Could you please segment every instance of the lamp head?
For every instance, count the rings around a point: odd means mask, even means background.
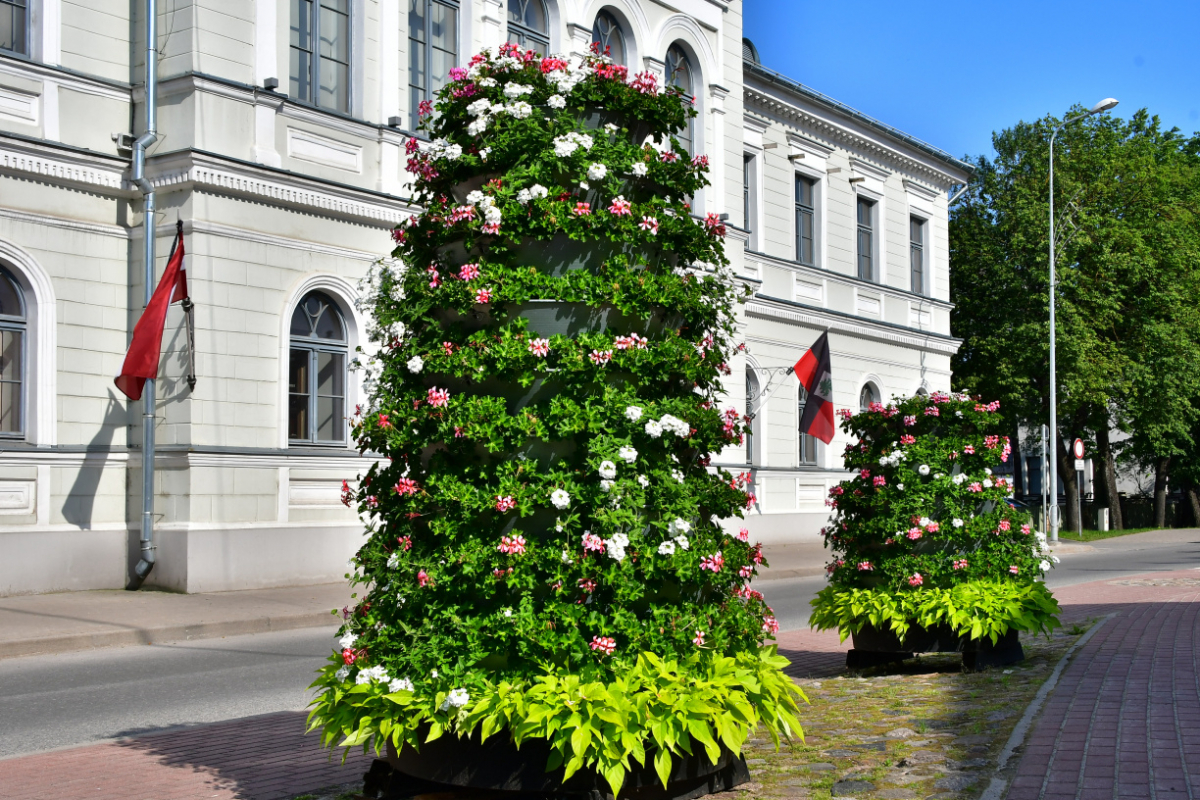
[[[1117,106],[1119,101],[1114,98],[1105,98],[1096,104],[1091,108],[1089,113],[1093,114],[1109,110]]]

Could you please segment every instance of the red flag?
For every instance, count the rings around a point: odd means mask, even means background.
[[[795,374],[808,393],[806,404],[799,426],[799,431],[813,436],[828,444],[833,440],[835,430],[832,391],[831,365],[827,332],[824,332],[800,360],[793,367]]]
[[[186,271],[183,265],[184,255],[182,225],[177,228],[177,236],[165,271],[151,299],[135,327],[131,344],[120,373],[115,379],[116,387],[132,400],[140,400],[146,380],[157,378],[167,309],[170,304],[188,297]]]

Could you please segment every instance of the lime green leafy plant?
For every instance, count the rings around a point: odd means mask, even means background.
[[[753,502],[745,478],[710,466],[712,455],[742,440],[745,419],[718,406],[734,349],[735,309],[747,290],[729,271],[718,216],[693,217],[688,200],[707,185],[707,158],[685,153],[674,135],[696,113],[681,94],[598,56],[569,60],[505,46],[455,70],[435,106],[423,108],[427,139],[408,142],[409,165],[424,211],[395,228],[393,260],[380,262],[361,288],[373,346],[360,354],[370,401],[353,418],[359,448],[386,456],[355,485],[343,484],[343,502],[360,510],[370,535],[351,561],[350,581],[362,589],[355,608],[346,608],[339,649],[319,676],[311,722],[328,744],[418,746],[423,737],[472,733],[547,739],[557,755],[548,768],[595,769],[618,791],[631,761],[650,751],[662,776],[674,758],[717,743],[734,751],[759,721],[775,735],[800,734],[795,718],[800,692],[780,670],[787,661],[762,647],[779,626],[750,581],[766,560],[745,529],[728,523]],[[588,697],[562,699],[577,688]]]
[[[1058,626],[1058,604],[1039,578],[1058,560],[1048,552],[1044,534],[1033,529],[1029,516],[1007,502],[1013,491],[1011,482],[993,471],[1011,455],[1008,437],[1000,434],[999,403],[983,403],[967,396],[936,393],[899,400],[887,406],[874,402],[867,411],[854,415],[842,411],[843,429],[858,440],[846,447],[844,461],[854,475],[831,489],[828,504],[836,510],[823,534],[834,558],[828,566],[830,584],[813,601],[812,625],[819,629],[838,628],[843,639],[867,625],[893,631],[902,639],[913,624],[926,628],[943,624],[972,639],[989,638],[994,643],[1011,629],[1046,632]]]

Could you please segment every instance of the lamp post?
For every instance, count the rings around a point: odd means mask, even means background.
[[[1118,105],[1118,99],[1106,98],[1096,104],[1085,113],[1066,119],[1057,126],[1050,139],[1049,156],[1049,279],[1050,375],[1050,435],[1049,450],[1050,468],[1049,495],[1051,499],[1050,508],[1050,542],[1057,542],[1059,529],[1057,497],[1058,476],[1057,451],[1058,444],[1055,339],[1055,243],[1054,220],[1054,143],[1057,135],[1065,126],[1097,113],[1109,110]]]

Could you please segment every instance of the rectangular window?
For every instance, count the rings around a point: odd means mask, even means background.
[[[814,197],[816,181],[797,174],[795,190],[796,257],[797,261],[804,265],[815,266],[815,261],[815,210]]]
[[[409,66],[410,128],[415,131],[419,118],[419,106],[422,101],[432,101],[437,92],[449,81],[449,71],[457,62],[458,6],[436,0],[409,0]]]
[[[803,433],[798,430],[798,465],[803,466],[813,466],[817,464],[817,439],[813,436]],[[797,413],[797,425],[803,419],[807,398],[807,391],[801,386],[799,390],[800,396]]]
[[[290,96],[298,100],[343,113],[350,113],[350,0],[291,0],[290,52]]]
[[[857,198],[857,238],[858,278],[865,280],[874,280],[873,250],[874,244],[873,229],[874,203],[863,198]]]
[[[924,263],[924,221],[916,217],[910,217],[910,254],[911,276],[911,292],[918,294],[923,294],[925,290]]]
[[[753,156],[745,153],[744,158],[743,185],[743,196],[744,214],[743,219],[745,230],[752,231],[752,218],[751,213],[752,209],[751,194],[751,176],[753,168]]]
[[[290,349],[289,368],[289,439],[295,442],[344,443],[346,354],[338,351],[294,346]]]
[[[14,54],[29,55],[28,36],[28,0],[0,0],[0,51]]]

